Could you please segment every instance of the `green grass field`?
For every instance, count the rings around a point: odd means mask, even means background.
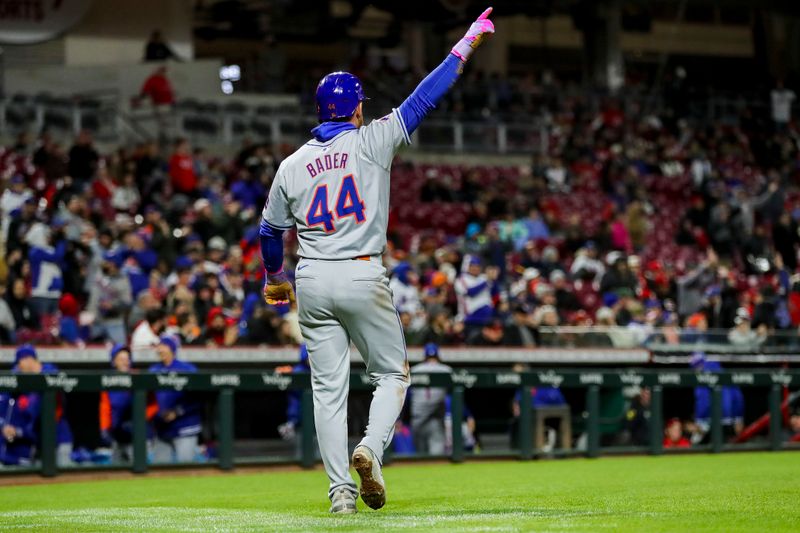
[[[400,465],[386,468],[388,505],[376,513],[360,503],[358,515],[334,516],[327,515],[326,477],[321,470],[227,475],[158,477],[6,487],[0,488],[0,531],[292,531],[329,530],[344,531],[407,530],[442,531],[796,531],[800,530],[800,452],[650,457],[629,457],[521,462],[485,462],[457,465]]]

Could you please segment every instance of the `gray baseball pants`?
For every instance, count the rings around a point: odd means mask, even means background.
[[[379,256],[367,260],[344,260],[336,261],[301,259],[296,270],[296,280],[299,321],[309,354],[316,429],[321,456],[330,481],[329,497],[342,486],[357,495],[357,487],[350,473],[350,454],[348,448],[347,409],[350,372],[350,343],[354,344],[365,361],[370,381],[375,388],[370,408],[368,426],[360,444],[369,448],[382,464],[384,450],[391,442],[395,423],[401,412],[409,383],[409,371],[402,327],[393,303],[386,273]]]

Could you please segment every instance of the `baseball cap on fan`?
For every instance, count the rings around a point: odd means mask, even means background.
[[[208,242],[208,249],[216,251],[224,251],[227,249],[227,245],[225,239],[219,236],[213,236]]]

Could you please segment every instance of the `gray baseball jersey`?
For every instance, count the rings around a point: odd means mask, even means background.
[[[267,223],[278,229],[289,229],[297,225],[300,257],[311,259],[343,260],[361,256],[381,254],[385,246],[389,207],[389,183],[391,163],[397,150],[403,142],[410,142],[399,111],[395,110],[390,114],[363,127],[345,131],[325,142],[311,140],[282,162],[277,172],[262,216]]]
[[[282,229],[297,227],[300,260],[295,271],[299,323],[309,351],[316,431],[321,455],[329,478],[329,496],[343,488],[356,494],[356,486],[350,474],[347,444],[347,406],[350,364],[350,343],[354,343],[365,362],[371,383],[376,387],[371,404],[368,424],[361,444],[372,450],[379,463],[392,437],[395,423],[402,408],[409,379],[404,337],[380,255],[385,247],[388,218],[391,162],[400,145],[409,140],[402,118],[394,112],[363,127],[345,130],[326,142],[311,140],[284,161],[278,170],[262,215],[267,224]]]
[[[412,426],[420,424],[433,417],[437,417],[443,422],[445,411],[445,402],[447,395],[447,389],[435,387],[414,387],[411,397],[411,418]],[[411,373],[452,373],[452,368],[440,362],[422,362],[411,368]]]

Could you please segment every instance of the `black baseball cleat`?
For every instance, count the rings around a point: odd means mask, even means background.
[[[360,495],[363,502],[369,507],[376,510],[382,508],[385,504],[385,486],[381,471],[381,467],[372,451],[365,446],[359,445],[354,451],[352,458],[353,467],[355,468],[361,479],[360,490]]]

